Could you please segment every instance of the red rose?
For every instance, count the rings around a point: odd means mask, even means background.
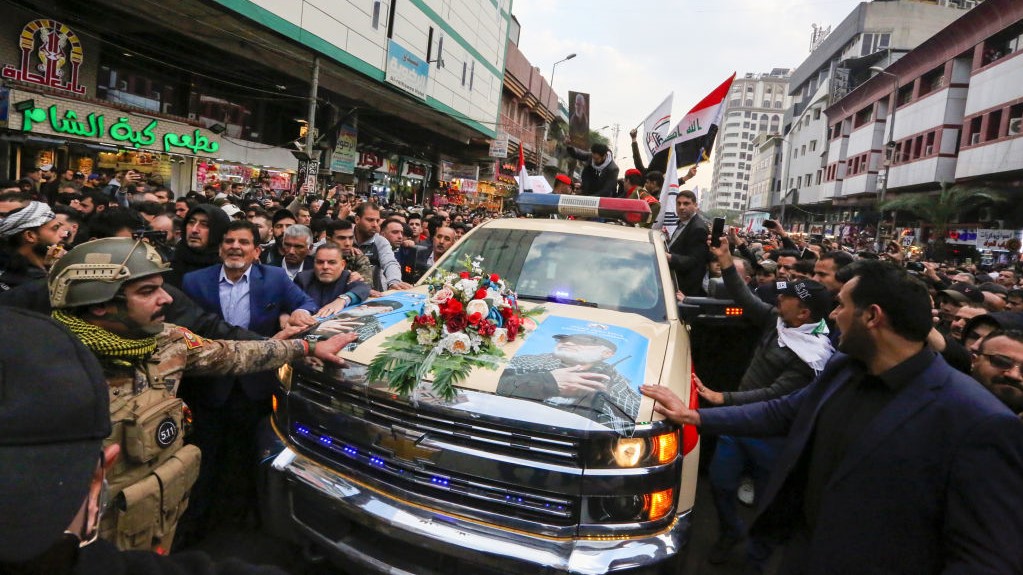
[[[470,277],[470,275],[468,271],[461,271],[459,275],[461,279],[469,279]]]
[[[482,313],[476,312],[468,316],[468,323],[474,326],[479,324],[483,319]]]
[[[459,313],[448,318],[446,325],[449,333],[454,333],[464,330],[467,324],[467,319],[465,313]]]
[[[440,308],[442,315],[449,318],[452,316],[463,312],[463,307],[460,301],[454,298],[451,298]]]
[[[483,289],[478,289],[474,295],[473,299],[477,299],[481,300],[486,298],[487,292],[487,290]]]
[[[491,274],[489,278],[491,282],[497,283],[500,279],[499,275],[497,274]]]
[[[500,308],[500,313],[506,320],[513,316],[514,314],[513,310],[509,307],[504,307]]]

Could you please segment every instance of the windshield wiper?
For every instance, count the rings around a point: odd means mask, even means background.
[[[519,294],[517,297],[522,300],[540,301],[573,305],[595,308],[599,307],[597,303],[588,301],[581,299],[577,299],[561,297],[554,295],[541,296],[531,295],[523,295]]]

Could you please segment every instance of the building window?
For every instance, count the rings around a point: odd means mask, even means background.
[[[811,140],[810,145],[809,149],[811,153],[812,152],[816,151],[817,141],[818,140]]]
[[[870,122],[873,117],[873,104],[870,104],[856,113],[853,126],[854,129],[858,128]]]
[[[930,71],[922,76],[920,80],[920,86],[919,95],[922,96],[932,93],[940,89],[944,84],[944,64]]]
[[[820,119],[821,115],[821,108],[814,108],[813,113],[813,120],[816,121]]]
[[[862,37],[861,51],[859,55],[864,56],[883,50],[889,46],[891,37],[890,33],[864,33]]]
[[[1001,135],[1000,130],[1002,115],[1002,110],[997,110],[990,113],[988,119],[987,129],[985,134],[984,141],[989,141],[997,139]]]

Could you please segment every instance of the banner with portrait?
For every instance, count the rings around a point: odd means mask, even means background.
[[[590,120],[589,116],[590,104],[590,95],[585,93],[575,92],[569,91],[569,142],[576,147],[588,149],[589,145]]]

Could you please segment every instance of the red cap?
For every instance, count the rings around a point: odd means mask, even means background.
[[[626,170],[624,174],[625,178],[626,177],[634,175],[641,176],[642,172],[640,170],[633,168],[629,168],[631,169]]]
[[[563,183],[570,186],[572,185],[572,180],[567,175],[563,174],[558,174],[555,178],[556,181]]]

